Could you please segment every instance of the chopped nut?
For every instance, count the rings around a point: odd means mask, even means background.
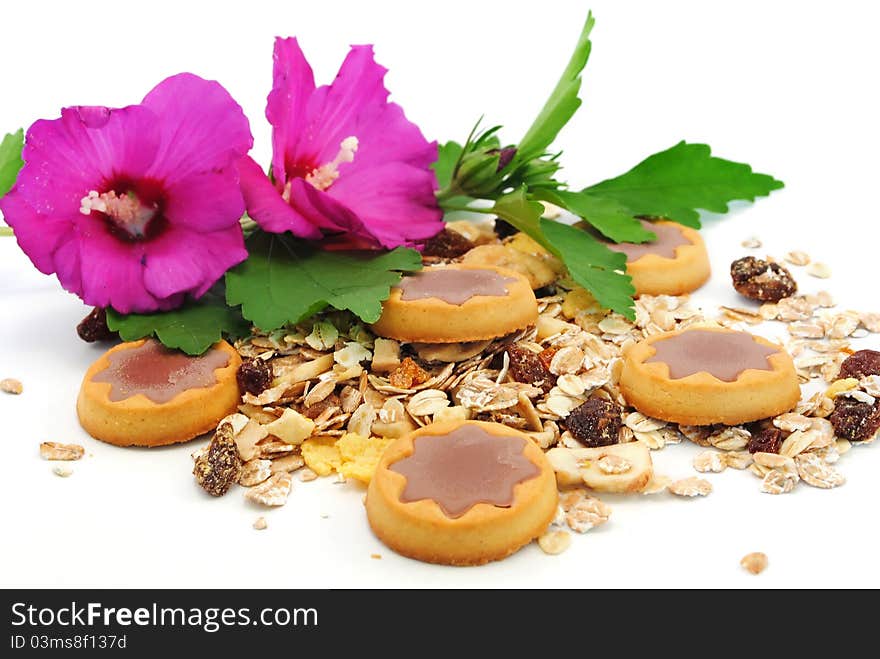
[[[262,483],[247,490],[245,497],[250,500],[263,505],[275,507],[284,505],[287,501],[292,487],[292,478],[290,474],[286,472],[278,472]]]
[[[52,442],[44,442],[40,444],[40,457],[45,460],[62,461],[73,461],[81,459],[84,454],[84,448],[76,444],[64,444]]]
[[[820,262],[813,262],[806,269],[807,274],[817,278],[825,279],[831,277],[831,270],[828,265]]]
[[[618,442],[619,431],[621,427],[621,407],[615,403],[597,398],[591,398],[571,411],[565,421],[565,427],[574,437],[578,441],[587,447],[596,447],[607,446]]]
[[[684,497],[689,497],[706,496],[713,491],[713,486],[707,480],[694,477],[687,478],[678,480],[673,482],[668,486],[668,490],[673,494]]]
[[[567,531],[561,530],[549,531],[538,537],[538,544],[544,553],[551,555],[556,555],[562,553],[571,546],[571,536]]]
[[[290,408],[285,408],[281,416],[275,421],[265,426],[265,430],[270,434],[289,444],[298,445],[310,436],[315,429],[315,422]]]
[[[396,341],[390,339],[376,338],[374,343],[373,358],[371,364],[372,371],[381,373],[395,371],[400,365],[400,344]]]
[[[217,497],[221,496],[227,492],[232,485],[238,481],[241,473],[242,463],[233,434],[233,426],[229,423],[222,423],[213,436],[207,451],[196,459],[193,472],[199,485],[211,495]]]
[[[19,395],[23,392],[23,386],[20,381],[12,378],[7,378],[0,381],[0,391],[10,394]]]
[[[264,517],[260,516],[255,521],[253,524],[253,528],[256,530],[264,530],[268,527],[268,523]]]
[[[796,283],[788,270],[779,264],[761,260],[754,257],[744,257],[733,262],[730,269],[734,288],[742,295],[751,299],[767,302],[777,302],[794,294],[797,289]]]
[[[766,569],[768,565],[768,557],[763,552],[753,552],[743,557],[740,562],[742,567],[753,575],[758,575]]]

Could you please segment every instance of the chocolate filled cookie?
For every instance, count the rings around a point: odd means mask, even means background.
[[[194,357],[166,348],[152,338],[118,345],[107,352],[88,369],[83,380],[77,402],[77,411],[81,426],[94,438],[120,446],[157,446],[183,442],[214,429],[220,420],[237,409],[239,394],[236,373],[241,361],[233,347],[223,341],[217,343],[201,356]]]
[[[371,326],[376,335],[405,342],[424,343],[464,343],[501,337],[534,324],[538,316],[537,302],[528,280],[518,273],[498,267],[457,264],[431,268],[405,277],[391,290],[390,297],[384,302],[381,318]]]
[[[658,334],[625,349],[619,386],[626,400],[644,414],[664,420],[690,425],[708,425],[717,423],[735,425],[774,416],[792,409],[800,399],[800,389],[792,359],[781,346],[749,333],[720,328],[690,328],[682,330]]]
[[[476,565],[505,558],[544,532],[556,514],[558,496],[554,473],[543,453],[527,436],[514,429],[495,423],[467,421],[431,424],[397,440],[386,449],[368,489],[366,506],[369,522],[376,535],[393,550],[405,556],[428,562],[455,565]]]

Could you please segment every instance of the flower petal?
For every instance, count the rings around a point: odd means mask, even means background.
[[[276,179],[286,183],[285,159],[289,156],[294,162],[298,142],[306,133],[306,107],[315,89],[314,75],[311,68],[304,56],[296,38],[276,38],[273,55],[273,87],[267,99],[266,116],[273,128],[272,135],[273,153],[272,170]]]
[[[285,201],[259,166],[252,158],[246,156],[238,162],[241,185],[248,213],[264,230],[274,233],[282,233],[289,231],[300,237],[315,239],[320,238],[321,234],[319,229]]]
[[[233,165],[212,171],[191,175],[168,185],[165,190],[166,200],[164,214],[173,224],[185,226],[200,232],[215,231],[231,227],[236,227],[245,210],[245,204],[239,184],[238,169]]]
[[[143,280],[147,290],[158,298],[166,298],[182,293],[189,293],[199,298],[230,268],[245,260],[247,255],[241,230],[238,226],[208,233],[200,233],[181,226],[172,226],[161,235],[145,244],[144,273]]]
[[[14,229],[16,241],[39,271],[45,274],[51,274],[56,271],[55,252],[62,241],[69,238],[73,230],[73,225],[65,220],[59,220],[39,214],[26,201],[18,189],[14,187],[8,194],[0,199],[0,211],[8,224]]]
[[[253,143],[248,121],[241,108],[220,84],[188,73],[183,73],[165,79],[144,97],[142,105],[152,110],[159,118],[161,144],[153,166],[147,175],[169,182],[178,181],[194,174],[225,167],[249,151]]]
[[[391,162],[348,172],[337,180],[328,191],[335,200],[349,208],[361,221],[369,234],[385,247],[393,247],[403,244],[408,244],[434,236],[443,229],[442,212],[437,205],[435,194],[436,179],[432,171],[399,162]]]
[[[53,218],[67,217],[73,219],[79,211],[81,199],[91,190],[95,190],[120,177],[136,179],[142,176],[151,165],[159,148],[159,134],[156,116],[148,109],[136,105],[119,109],[84,107],[64,108],[60,119],[36,121],[29,129],[23,153],[25,164],[17,179],[19,191],[35,211]]]

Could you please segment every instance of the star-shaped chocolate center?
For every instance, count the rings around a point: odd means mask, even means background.
[[[461,517],[477,503],[485,503],[501,507],[510,507],[513,503],[515,485],[539,475],[540,469],[523,454],[527,441],[521,437],[493,435],[476,424],[465,424],[445,435],[421,435],[414,440],[414,450],[411,455],[389,466],[390,470],[403,475],[406,479],[406,485],[399,499],[405,503],[427,499],[435,501],[449,518]]]
[[[768,357],[779,352],[779,348],[766,346],[756,341],[754,336],[746,332],[728,331],[714,331],[702,329],[691,329],[673,336],[655,341],[652,345],[656,352],[645,363],[661,362],[669,366],[669,379],[680,379],[699,372],[706,372],[720,380],[728,382],[734,381],[747,369],[772,370]]]

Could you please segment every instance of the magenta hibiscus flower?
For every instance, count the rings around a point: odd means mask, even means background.
[[[12,191],[0,201],[0,208],[21,246],[38,269],[45,274],[55,273],[65,289],[78,295],[89,305],[113,308],[122,313],[170,309],[182,303],[186,295],[202,296],[228,269],[247,258],[239,220],[245,210],[236,165],[253,144],[249,124],[240,107],[220,84],[185,73],[166,79],[149,92],[141,104],[118,109],[102,107],[72,107],[63,109],[59,119],[37,121],[29,129],[23,154],[24,166]]]
[[[375,62],[371,46],[353,46],[332,85],[316,87],[311,69],[295,38],[275,39],[273,88],[268,97],[266,115],[273,128],[273,156],[270,179],[249,156],[239,166],[248,213],[266,231],[280,233],[288,231],[308,239],[326,238],[325,245],[336,247],[393,247],[415,243],[433,236],[443,228],[442,215],[435,198],[436,179],[430,167],[437,157],[437,144],[427,142],[416,125],[407,120],[400,105],[388,102],[383,80],[387,70]]]

